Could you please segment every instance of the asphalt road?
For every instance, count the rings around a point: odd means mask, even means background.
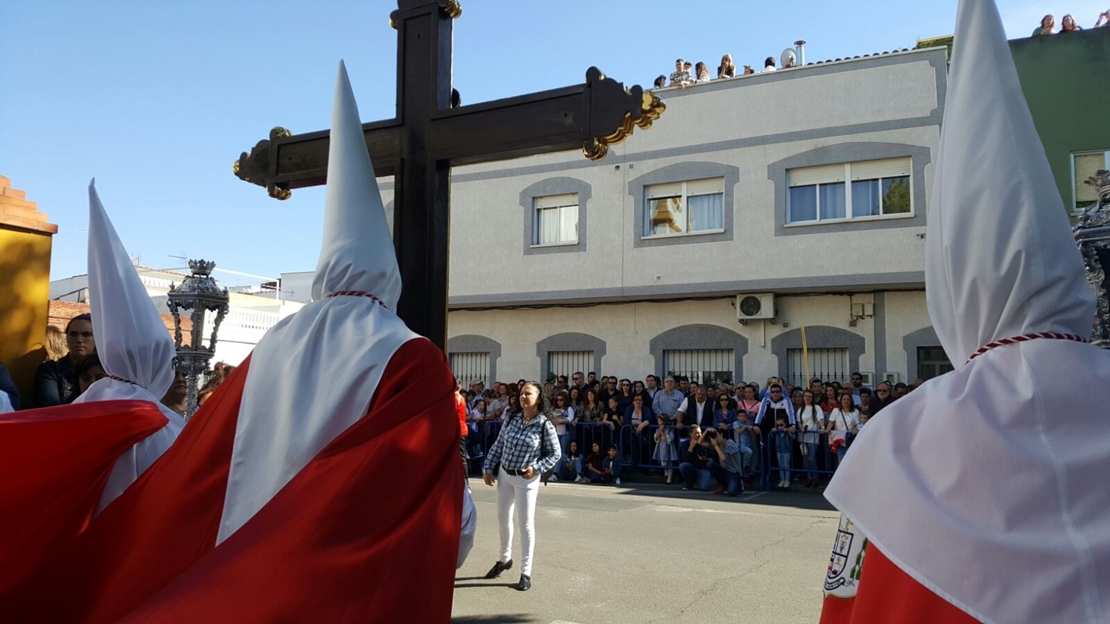
[[[817,623],[820,614],[822,581],[839,518],[818,493],[804,492],[744,494],[735,499],[698,492],[682,492],[679,486],[639,484],[631,488],[563,483],[541,486],[537,514],[537,535],[532,590],[522,593],[509,587],[519,579],[519,536],[514,536],[514,568],[492,582],[482,578],[499,554],[495,490],[471,479],[480,519],[475,544],[465,565],[456,574],[453,623],[609,624],[762,622],[769,623]]]

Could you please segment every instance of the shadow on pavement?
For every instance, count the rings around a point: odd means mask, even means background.
[[[749,490],[736,497],[732,497],[694,490],[682,490],[680,485],[667,485],[637,482],[629,487],[616,488],[618,493],[625,496],[644,496],[672,498],[678,500],[707,500],[776,507],[789,507],[801,509],[836,512],[835,508],[829,503],[819,491],[773,491],[761,492],[757,490]]]
[[[468,580],[470,579],[456,579],[456,582],[454,586],[455,589],[472,588],[493,588],[497,587],[506,588],[515,588],[518,583],[460,583],[457,581]]]
[[[452,624],[485,624],[489,623],[508,624],[525,624],[539,621],[524,614],[503,614],[501,615],[467,616],[451,618]]]

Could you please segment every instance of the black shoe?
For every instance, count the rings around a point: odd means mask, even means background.
[[[531,588],[531,584],[530,577],[522,574],[518,586],[515,588],[519,591],[527,591]]]
[[[503,562],[497,561],[485,576],[486,579],[493,579],[498,578],[503,571],[511,569],[513,564],[512,559],[507,562]]]

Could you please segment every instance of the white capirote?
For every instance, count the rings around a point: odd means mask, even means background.
[[[153,402],[168,420],[167,425],[126,450],[116,462],[100,497],[96,513],[101,511],[117,498],[171,446],[184,427],[184,418],[160,403],[175,378],[173,363],[176,351],[168,332],[100,200],[93,180],[89,186],[88,272],[90,308],[98,358],[108,376],[92,384],[74,403],[110,400],[139,400]]]
[[[984,622],[1110,622],[1110,504],[1105,496],[1110,460],[1103,435],[1110,404],[1110,354],[1086,344],[1063,339],[1041,338],[995,348],[967,362],[978,348],[1011,337],[1046,332],[1090,336],[1095,303],[1052,175],[1023,95],[999,16],[992,0],[962,0],[959,9],[942,134],[928,216],[926,251],[927,302],[934,327],[956,371],[929,381],[867,422],[825,494],[892,562],[921,584],[970,615]]]

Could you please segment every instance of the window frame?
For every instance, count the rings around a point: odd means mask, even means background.
[[[1069,178],[1071,189],[1070,213],[1074,215],[1081,215],[1088,207],[1081,208],[1077,207],[1079,184],[1083,183],[1076,178],[1076,165],[1075,161],[1077,156],[1086,156],[1099,154],[1103,154],[1103,168],[1110,170],[1110,147],[1103,150],[1084,150],[1073,152],[1069,154],[1069,165],[1070,173]]]
[[[581,199],[578,192],[570,192],[551,195],[536,196],[532,198],[533,209],[532,220],[533,227],[529,247],[535,249],[540,249],[558,247],[570,247],[579,245],[580,235],[580,217]],[[575,210],[575,224],[574,239],[552,243],[537,242],[542,240],[542,220],[541,215],[544,210],[564,210],[571,209]],[[561,197],[574,197],[574,203],[561,203],[557,205],[541,207],[542,200]]]
[[[897,220],[902,219],[911,219],[916,216],[916,207],[914,199],[914,164],[912,156],[895,157],[865,160],[849,161],[825,165],[803,166],[786,169],[784,228],[789,228],[860,222]],[[882,214],[877,215],[853,216],[852,187],[854,182],[871,181],[879,181],[881,191],[882,180],[903,178],[907,179],[909,189],[910,211],[902,213]],[[820,188],[823,185],[844,184],[845,217],[821,219]],[[853,179],[851,170],[852,164],[859,165],[884,161],[901,161],[906,163],[906,174],[898,176],[886,176],[862,178],[858,180]],[[792,221],[791,190],[795,188],[803,188],[811,186],[815,188],[815,219],[803,221]],[[841,180],[795,186],[791,184],[791,172],[809,169],[826,168],[838,165],[843,166],[843,175]],[[880,192],[880,212],[882,208]]]
[[[725,222],[727,181],[724,175],[701,178],[695,178],[672,182],[663,182],[643,185],[643,203],[641,207],[643,223],[639,238],[643,240],[652,241],[717,234],[721,234],[726,232]],[[687,214],[682,232],[664,234],[644,233],[650,222],[650,206],[652,201],[664,198],[677,197],[681,199],[681,205],[685,207]],[[689,197],[698,197],[720,195],[721,199],[721,217],[722,227],[702,230],[688,231],[691,216],[689,201]],[[690,194],[688,186],[692,183],[703,182],[720,181],[720,190],[713,192],[697,192]],[[654,187],[670,186],[677,184],[681,185],[681,195],[665,195],[655,198],[650,198],[650,189]]]

